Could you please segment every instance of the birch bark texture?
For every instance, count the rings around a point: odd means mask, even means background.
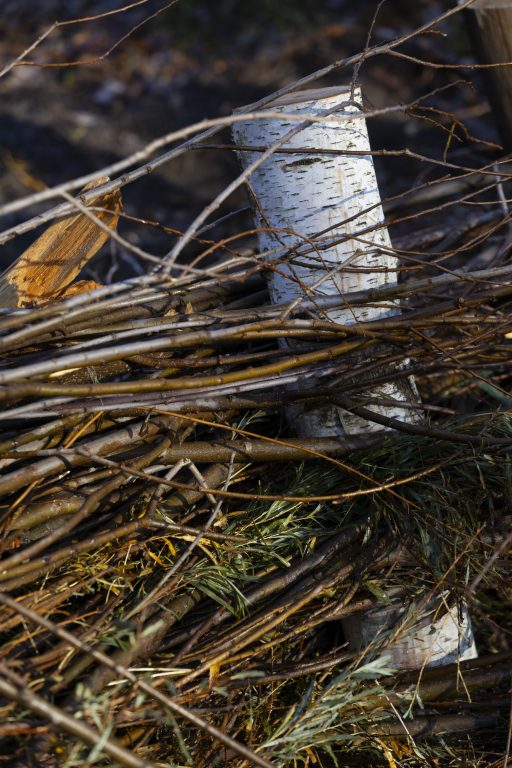
[[[397,282],[397,263],[385,222],[359,89],[327,88],[289,95],[267,106],[278,117],[247,120],[234,125],[233,134],[242,167],[248,168],[269,148],[298,125],[286,116],[322,116],[322,122],[311,122],[253,170],[248,183],[256,223],[261,254],[269,262],[268,285],[272,302],[298,308],[303,298],[334,295],[338,296]],[[416,626],[395,637],[388,650],[392,667],[406,669],[446,664],[458,659],[473,658],[477,655],[469,616],[466,607],[448,606],[446,596],[432,599]],[[372,431],[379,427],[331,405],[311,412],[288,409],[287,417],[299,435],[325,437]],[[354,648],[363,647],[382,631],[398,622],[409,607],[403,594],[394,596],[390,604],[342,621],[349,645]],[[391,383],[372,389],[371,396],[394,400],[397,406],[370,406],[381,413],[407,421],[418,419],[415,411],[401,409],[400,402],[419,398],[414,384],[406,379],[401,384]],[[319,317],[343,325],[372,320],[400,312],[398,304],[381,303],[355,308],[349,306],[318,313]]]
[[[233,133],[242,167],[250,166],[269,147],[298,125],[296,121],[287,120],[287,113],[293,116],[324,115],[322,122],[311,123],[252,172],[249,182],[261,253],[276,266],[268,275],[268,285],[272,302],[300,307],[300,299],[334,295],[340,296],[397,282],[397,263],[385,223],[365,120],[360,108],[361,91],[336,87],[300,92],[286,96],[267,106],[267,110],[282,114],[282,119],[263,118],[234,124]],[[367,421],[333,405],[310,412],[292,409],[298,435],[336,436],[379,430],[383,427]],[[398,406],[369,406],[379,413],[407,421],[416,420],[416,413],[399,406],[400,402],[417,399],[413,383],[406,379],[395,383],[387,383],[366,394],[376,399],[395,400]],[[319,317],[343,325],[374,320],[400,311],[396,304],[388,302],[358,307],[350,307],[318,312]]]

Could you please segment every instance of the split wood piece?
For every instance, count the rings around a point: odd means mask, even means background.
[[[96,254],[109,238],[109,234],[83,212],[55,222],[0,276],[0,307],[24,307],[41,305],[47,302],[70,297],[98,287],[94,281],[79,281],[70,285],[90,259]],[[119,190],[97,197],[89,205],[104,210],[90,211],[92,215],[112,230],[116,229],[122,202]],[[83,192],[110,181],[107,177],[103,177],[84,187]]]
[[[331,296],[350,297],[359,291],[396,285],[399,263],[393,252],[384,217],[365,119],[360,107],[361,91],[338,87],[293,93],[267,106],[283,118],[247,120],[233,125],[233,133],[241,163],[246,170],[254,164],[248,187],[259,234],[260,249],[269,257],[269,289],[272,303],[299,307],[306,300],[314,313],[315,299]],[[441,596],[429,601],[427,615],[419,617],[421,633],[416,628],[394,636],[388,651],[392,667],[403,669],[449,663],[456,658],[472,658],[476,653],[469,617],[466,612],[464,628],[459,627],[457,606],[446,608]],[[372,432],[383,427],[333,404],[326,407],[308,411],[301,407],[287,409],[288,419],[300,436],[339,437],[356,432]],[[373,611],[342,621],[350,646],[360,649],[379,629],[392,631],[399,615],[399,605],[379,606]],[[411,422],[419,420],[416,412],[400,408],[400,402],[418,400],[413,380],[390,382],[372,390],[370,397],[396,401],[396,405],[373,407],[376,414]],[[400,313],[400,305],[395,301],[351,306],[348,300],[345,307],[325,311],[317,307],[318,316],[344,325],[373,320]],[[297,153],[274,153],[261,162],[262,150],[278,144]],[[298,122],[286,118],[291,113],[305,116],[301,129],[297,131]],[[311,122],[311,115],[322,117],[322,122]],[[333,157],[332,149],[340,153]]]
[[[485,71],[486,81],[491,105],[494,111],[504,146],[508,151],[512,151],[512,0],[476,0],[473,4],[465,9],[464,13],[468,23],[470,34],[478,61],[485,64],[506,65],[492,67]]]

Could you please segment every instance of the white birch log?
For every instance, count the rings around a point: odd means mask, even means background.
[[[448,607],[444,602],[450,598],[446,593],[439,598],[433,598],[418,616],[413,616],[412,621],[408,621],[406,616],[410,608],[406,600],[398,593],[392,597],[390,605],[380,606],[342,621],[345,638],[351,648],[364,648],[379,638],[383,631],[390,631],[393,638],[392,642],[385,652],[390,657],[391,665],[398,669],[404,670],[443,666],[461,660],[476,658],[477,654],[469,613],[466,605]]]
[[[269,274],[269,289],[273,303],[292,303],[304,296],[344,295],[354,291],[379,287],[397,281],[397,263],[385,223],[365,121],[356,105],[347,103],[350,94],[335,87],[289,95],[266,109],[283,113],[283,120],[265,119],[234,124],[233,133],[238,146],[268,147],[298,123],[286,120],[285,114],[319,114],[344,102],[346,106],[337,115],[343,115],[343,122],[336,120],[313,124],[285,144],[286,149],[305,149],[303,153],[277,153],[257,168],[249,182],[258,202],[255,208],[256,225],[267,230],[259,233],[260,250],[283,256],[290,247],[298,250],[285,264],[279,260],[279,272]],[[330,406],[311,413],[293,409],[291,417],[299,434],[333,436],[357,432],[381,430],[382,426],[362,419],[336,406]],[[406,380],[382,385],[367,394],[377,399],[397,400],[397,407],[370,406],[379,413],[408,421],[416,419],[416,412],[399,407],[399,401],[418,400],[413,383]],[[371,320],[400,311],[398,306],[389,303],[324,312],[324,317],[342,325]],[[261,152],[239,151],[244,167],[253,162]],[[361,151],[360,155],[321,155],[322,150]],[[357,89],[355,99],[360,103],[361,95]]]
[[[276,152],[255,169],[250,178],[250,187],[261,251],[277,264],[278,271],[269,271],[268,284],[272,302],[293,305],[306,296],[342,295],[396,282],[398,266],[384,220],[365,119],[357,105],[362,99],[357,89],[351,102],[348,89],[326,88],[288,95],[265,108],[283,115],[282,119],[263,118],[234,124],[233,133],[242,165],[247,168],[269,147],[298,125],[286,115],[321,115],[338,106],[335,117],[311,124],[287,141],[282,148],[304,150],[292,153]],[[389,651],[392,665],[400,669],[425,665],[449,663],[456,658],[473,658],[476,653],[467,610],[460,623],[456,606],[442,616],[431,606],[431,614],[421,627],[394,642]],[[289,409],[287,416],[298,434],[304,436],[335,436],[383,428],[331,405],[312,412]],[[353,647],[362,647],[377,630],[397,619],[397,607],[378,607],[375,611],[343,622],[347,637]],[[396,406],[370,406],[373,410],[406,421],[418,418],[414,410],[400,409],[400,401],[418,399],[414,384],[406,381],[372,388],[371,396],[395,400]],[[344,325],[374,319],[399,312],[399,305],[387,303],[355,308],[348,307],[325,312],[322,317]],[[321,152],[334,149],[362,154],[335,155]]]

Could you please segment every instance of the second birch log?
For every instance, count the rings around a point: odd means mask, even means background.
[[[277,101],[266,108],[283,115],[282,120],[266,118],[234,124],[233,132],[242,164],[247,167],[269,146],[298,124],[286,118],[286,114],[300,115],[321,114],[343,105],[332,117],[310,125],[285,144],[286,153],[277,152],[254,171],[249,182],[255,201],[254,207],[261,249],[276,266],[276,270],[269,273],[269,288],[273,304],[292,304],[304,297],[312,299],[316,296],[342,295],[396,283],[398,266],[385,223],[365,121],[357,105],[362,93],[357,89],[351,102],[349,90],[338,87],[299,92]],[[311,413],[294,409],[296,430],[299,434],[328,436],[378,430],[382,428],[333,405]],[[400,401],[417,401],[414,383],[406,379],[382,385],[366,394],[376,398],[396,401],[398,406],[374,407],[379,413],[406,421],[416,420],[416,412],[400,408]],[[324,312],[323,317],[339,324],[353,324],[360,321],[370,321],[400,311],[398,306],[390,302]],[[341,154],[333,156],[331,150],[339,150]]]

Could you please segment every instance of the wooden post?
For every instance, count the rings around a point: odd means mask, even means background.
[[[347,90],[337,87],[301,92],[287,96],[268,106],[267,110],[283,113],[283,120],[265,119],[234,124],[233,134],[238,147],[258,147],[258,151],[239,150],[238,154],[244,167],[253,162],[269,146],[298,123],[286,120],[286,114],[319,114],[345,102],[343,109],[336,113],[346,119],[313,124],[286,143],[285,149],[303,149],[292,154],[276,153],[252,173],[250,185],[258,200],[253,207],[257,226],[263,229],[259,237],[260,250],[272,254],[269,258],[279,263],[279,271],[269,274],[268,283],[273,303],[293,303],[305,295],[303,286],[307,286],[307,297],[345,294],[397,282],[397,264],[385,223],[365,121],[355,103],[349,103],[350,95]],[[376,431],[383,428],[334,406],[311,412],[295,409],[291,411],[295,429],[301,435],[339,436],[365,431]],[[343,325],[370,320],[399,312],[399,306],[388,303],[324,312],[323,317]],[[400,401],[417,400],[413,383],[406,380],[380,386],[370,393],[375,398]],[[397,407],[372,407],[381,414],[405,420],[416,420],[416,413]],[[322,150],[361,151],[360,155],[322,155]],[[361,102],[361,93],[356,89],[355,102]],[[297,249],[291,258],[286,254],[291,247]]]
[[[487,69],[485,74],[489,100],[494,111],[504,146],[507,151],[512,151],[512,0],[475,0],[475,2],[464,11],[478,62],[485,64],[508,64],[504,66],[498,66]]]
[[[253,119],[234,124],[233,132],[241,164],[247,168],[269,147],[298,125],[286,115],[325,115],[323,122],[310,124],[286,142],[283,147],[254,170],[249,180],[256,225],[261,228],[258,245],[269,261],[278,262],[278,271],[269,271],[268,280],[271,301],[293,305],[305,296],[340,295],[396,282],[398,265],[385,224],[364,115],[360,111],[361,92],[357,89],[352,99],[348,89],[337,87],[295,93],[266,106],[265,110],[277,113],[283,117]],[[449,663],[456,658],[470,658],[476,655],[468,613],[459,624],[456,606],[436,613],[436,606],[429,606],[430,617],[420,632],[417,627],[404,638],[394,642],[389,651],[392,665],[402,669],[437,663]],[[374,430],[376,426],[337,407],[329,406],[312,411],[289,409],[287,416],[298,435],[322,437]],[[395,604],[343,622],[349,643],[355,648],[367,643],[369,635],[395,621],[404,605],[398,596]],[[405,421],[418,419],[414,411],[400,408],[400,401],[417,399],[414,382],[372,387],[372,396],[395,400],[396,405],[370,408]],[[387,303],[355,308],[348,307],[325,312],[323,318],[345,325],[374,319],[399,312],[399,305]],[[334,149],[342,151],[338,156],[321,151]],[[336,117],[326,115],[336,107]]]

